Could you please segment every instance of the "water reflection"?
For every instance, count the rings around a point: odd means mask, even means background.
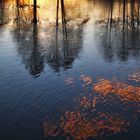
[[[105,96],[111,93],[116,95],[119,96],[120,100],[123,100],[125,102],[134,102],[136,103],[140,101],[140,88],[138,87],[132,86],[122,82],[111,81],[103,79],[99,80],[99,83],[96,84],[93,89],[98,93],[103,94]]]
[[[25,65],[25,67],[29,72],[31,75],[36,76],[40,74],[43,70],[44,66],[44,59],[41,53],[41,46],[39,40],[38,29],[37,25],[35,25],[27,27],[26,28],[18,24],[17,26],[16,24],[16,28],[13,32],[13,36],[14,38],[17,42],[17,46],[18,52],[20,55],[22,59],[22,61]]]
[[[44,134],[47,138],[52,137],[58,137],[62,138],[65,137],[68,139],[73,139],[78,140],[92,138],[101,138],[113,134],[124,132],[128,130],[139,117],[140,97],[140,88],[135,86],[129,85],[125,83],[121,82],[115,78],[113,80],[99,79],[94,81],[92,77],[84,75],[80,78],[83,83],[83,93],[78,96],[74,98],[76,105],[72,110],[66,110],[61,112],[60,119],[56,118],[53,118],[48,115],[43,123],[44,130]],[[69,78],[65,80],[65,84],[71,85],[75,84],[75,83],[73,78]],[[126,115],[129,114],[129,116]]]
[[[135,127],[134,123],[139,119],[140,108],[140,89],[139,84],[140,78],[140,73],[138,72],[130,74],[126,81],[122,81],[117,78],[112,79],[110,78],[115,72],[121,74],[117,77],[124,74],[122,70],[117,71],[120,66],[119,62],[128,62],[137,58],[139,58],[140,51],[139,20],[139,1],[135,0],[127,1],[116,1],[112,0],[108,1],[82,0],[45,0],[37,1],[37,5],[33,5],[33,0],[14,1],[4,1],[6,2],[0,1],[0,24],[3,30],[2,32],[6,34],[7,28],[12,38],[11,43],[18,53],[19,57],[13,55],[14,61],[21,58],[22,64],[20,68],[25,65],[25,69],[35,78],[42,74],[43,81],[40,77],[34,83],[25,72],[20,75],[15,73],[20,69],[18,67],[14,68],[9,65],[10,61],[6,61],[6,67],[9,73],[13,73],[15,75],[7,78],[4,74],[2,77],[5,83],[1,87],[8,93],[12,89],[16,92],[21,91],[28,102],[33,102],[27,99],[33,99],[36,105],[36,97],[37,99],[37,107],[39,111],[39,120],[46,112],[47,116],[43,123],[43,127],[44,135],[48,138],[57,137],[78,140],[92,138],[103,138],[109,135],[119,134],[126,131],[133,126]],[[53,112],[54,108],[59,105],[64,107],[64,110],[59,109],[60,112]],[[131,66],[137,67],[138,62],[133,64],[131,63],[125,67],[135,69]],[[14,82],[12,87],[12,80],[22,75],[23,78],[19,77],[19,83]],[[7,37],[6,39],[2,37],[2,43],[7,47]],[[21,79],[25,80],[30,79],[31,84],[24,85],[25,83]],[[50,74],[48,80],[43,73],[45,70]],[[61,72],[62,76],[58,77],[52,72]],[[107,78],[95,78],[101,74],[102,74]],[[28,92],[19,90],[25,87],[28,88]],[[63,71],[68,70],[69,77],[67,77]],[[113,63],[113,66],[109,66],[106,62]],[[90,74],[89,75],[80,75],[85,72]],[[78,80],[73,76],[75,75],[79,78]],[[8,88],[4,85],[9,85],[10,82],[10,86]],[[65,78],[63,86],[62,79]],[[89,76],[93,74],[95,77]],[[41,86],[46,84],[49,86]],[[21,104],[20,100],[17,104]],[[5,56],[0,56],[5,59]],[[135,81],[134,84],[130,82]],[[21,84],[22,88],[18,85]],[[47,114],[47,108],[49,113]]]
[[[31,52],[30,61],[30,66],[29,64],[30,68],[30,75],[31,73],[34,77],[35,76],[39,74],[43,71],[44,66],[43,57],[41,53],[40,51],[39,53],[39,46],[40,48],[38,41],[38,30],[36,25],[34,25],[33,28],[33,47]]]
[[[100,41],[102,47],[100,49],[103,57],[107,62],[111,63],[115,59],[126,62],[130,57],[134,58],[139,56],[140,49],[139,39],[139,1],[135,0],[136,1],[124,1],[120,2],[111,0],[112,1],[97,2],[99,1],[89,1],[85,0],[81,2],[75,0],[70,2],[62,0],[58,0],[56,1],[52,0],[45,3],[45,1],[38,2],[37,5],[33,7],[33,1],[6,1],[4,6],[1,0],[1,7],[8,7],[13,6],[13,8],[9,8],[9,10],[5,8],[1,8],[2,12],[1,13],[1,24],[9,21],[12,19],[27,23],[32,23],[33,19],[38,20],[39,25],[45,24],[44,28],[48,28],[45,26],[51,24],[56,25],[57,29],[62,22],[62,27],[65,38],[62,44],[67,47],[70,46],[67,39],[67,33],[69,29],[79,26],[83,26],[85,24],[89,21],[93,21],[92,25],[96,24],[100,27],[92,27],[97,29],[97,36]],[[55,35],[57,40],[53,40],[56,42],[56,49],[58,42],[57,35]],[[68,26],[73,26],[68,29],[67,25]],[[48,60],[49,64],[51,60]],[[17,8],[15,9],[14,4]],[[79,34],[74,34],[76,36]],[[57,61],[57,56],[55,59]],[[60,65],[65,65],[64,63]],[[84,9],[84,12],[81,10]],[[98,34],[101,33],[101,36]],[[37,9],[34,11],[33,9]],[[78,39],[77,42],[78,44]]]
[[[140,71],[136,71],[136,72],[129,75],[129,80],[134,80],[132,81],[140,82]]]
[[[10,0],[6,0],[8,1],[1,2],[1,10],[5,11],[4,12],[4,14],[2,16],[6,23],[8,22],[9,23],[18,19],[19,22],[32,23],[32,22],[36,23],[38,21],[39,24],[44,24],[44,23],[48,25],[53,24],[54,24],[56,20],[57,25],[60,21],[61,19],[63,24],[66,20],[69,21],[74,21],[75,18],[73,17],[77,17],[77,23],[79,19],[82,20],[78,22],[82,22],[83,18],[87,18],[87,15],[81,15],[81,11],[77,10],[77,7],[81,9],[81,4],[78,2],[75,3],[75,1],[72,0],[71,3],[67,0],[66,1],[62,0],[52,0],[44,1],[46,0],[39,1],[33,0],[35,1],[29,0],[22,1],[18,0],[14,0],[12,1]],[[71,11],[71,7],[74,7],[73,11]],[[62,13],[60,14],[59,15],[59,10]],[[77,5],[76,3],[77,3],[79,4]],[[73,12],[74,10],[74,14]],[[67,19],[66,17],[67,15]],[[85,4],[85,1],[84,2]],[[68,10],[65,10],[66,9]],[[76,23],[76,20],[75,21]]]
[[[87,117],[90,114],[83,114],[79,111],[78,110],[73,112],[67,111],[65,112],[64,116],[62,116],[59,122],[59,124],[53,122],[49,123],[47,121],[43,123],[45,136],[54,136],[52,137],[59,136],[64,136],[68,139],[80,140],[83,139],[83,140],[92,137],[90,138],[95,137],[99,135],[102,136],[103,134],[108,132],[113,133],[117,133],[126,130],[127,124],[124,119],[117,114],[114,114],[117,116],[111,115],[113,114],[108,114],[100,112],[96,113],[92,119]]]
[[[47,1],[43,0],[39,1],[33,0],[27,0],[23,1],[19,0],[8,0],[4,1],[2,0],[1,3],[1,9],[4,9],[7,14],[8,12],[7,8],[11,11],[15,12],[18,11],[18,17],[19,15],[22,20],[25,20],[25,17],[31,18],[39,21],[42,22],[41,20],[50,21],[48,22],[54,21],[60,17],[62,17],[62,21],[64,20],[63,17],[67,16],[67,21],[73,20],[73,16],[77,16],[77,19],[74,21],[86,18],[90,15],[91,19],[93,15],[96,16],[100,16],[100,20],[104,20],[104,22],[109,23],[109,27],[115,26],[117,22],[119,26],[123,28],[132,28],[134,29],[139,27],[139,1],[137,0],[126,0],[122,1],[106,0],[102,1],[86,0],[81,1],[75,0],[49,0]],[[13,18],[14,19],[15,18],[15,14],[11,14],[9,13],[11,17],[11,19]],[[56,15],[61,7],[61,15],[57,14]],[[64,4],[65,6],[67,10],[65,12],[64,8]],[[72,11],[70,10],[73,9]],[[84,10],[83,12],[81,11]]]
[[[30,74],[35,76],[40,74],[43,70],[46,62],[54,71],[58,72],[62,69],[66,70],[67,69],[71,68],[75,58],[76,58],[82,46],[82,26],[76,29],[73,29],[73,27],[70,27],[64,30],[60,29],[62,28],[56,28],[58,29],[53,28],[51,32],[46,30],[44,33],[40,27],[36,25],[30,26],[31,25],[26,26],[16,25],[15,29],[12,32],[14,39],[15,41],[16,39],[18,52],[19,53],[22,59],[22,61],[25,65],[26,69],[30,72]]]
[[[99,51],[102,55],[105,61],[110,63],[117,58],[117,60],[123,61],[125,62],[131,57],[135,58],[139,57],[140,47],[139,41],[139,30],[131,30],[125,27],[121,28],[123,19],[120,20],[121,15],[123,15],[122,9],[123,3],[117,3],[113,1],[101,4],[96,2],[91,4],[92,1],[89,2],[89,5],[87,5],[87,1],[82,2],[86,5],[85,9],[86,13],[82,15],[79,3],[78,1],[78,13],[74,13],[77,11],[73,3],[69,4],[67,1],[59,0],[54,3],[53,8],[55,12],[55,20],[54,22],[56,26],[51,26],[52,30],[48,31],[46,26],[43,25],[39,22],[38,26],[30,25],[30,29],[34,28],[36,31],[29,29],[32,33],[27,37],[26,42],[29,45],[38,46],[32,48],[39,48],[37,49],[32,49],[35,51],[30,51],[34,53],[39,50],[38,55],[30,55],[34,57],[30,57],[30,62],[34,63],[32,60],[35,58],[39,60],[36,63],[36,66],[31,66],[31,64],[25,64],[29,70],[32,75],[37,75],[42,72],[45,64],[46,63],[55,71],[59,72],[62,68],[65,69],[71,68],[73,63],[79,52],[79,51],[83,44],[83,30],[85,26],[88,22],[94,21],[97,25],[92,28],[97,28],[95,33],[97,41],[98,39],[100,43],[96,45],[100,46]],[[29,21],[33,21],[32,18],[31,10],[26,11],[22,11],[21,8],[17,8],[17,15],[16,19],[24,18],[26,23],[26,24],[21,23],[17,21],[15,22],[19,24],[16,30],[20,30],[19,33],[14,32],[16,37],[17,35],[17,40],[20,40],[20,45],[19,49],[21,53],[22,43],[24,47],[24,41],[21,40],[26,38],[27,33],[23,34],[26,29],[26,25]],[[107,16],[103,17],[100,12],[108,11]],[[97,15],[96,10],[100,11],[98,15],[102,17],[96,19]],[[69,8],[73,7],[75,11],[73,14]],[[119,18],[118,16],[118,5],[120,8]],[[45,36],[47,39],[46,43],[44,40]],[[32,43],[30,43],[30,38],[32,38]],[[32,69],[36,67],[36,72]],[[128,8],[130,3],[127,3]],[[27,50],[26,52],[28,55],[29,53]],[[95,18],[91,17],[95,15]],[[24,8],[27,6],[26,3]],[[40,18],[38,16],[38,21]],[[74,19],[76,21],[73,23]],[[21,31],[22,33],[22,38],[21,35]],[[92,14],[93,8],[94,10]],[[47,30],[44,32],[43,30]],[[89,11],[86,10],[89,9]],[[38,29],[35,28],[40,28]]]
[[[47,55],[47,62],[55,71],[59,71],[62,68],[67,69],[72,67],[72,62],[73,64],[74,60],[77,56],[82,46],[82,28],[74,29],[70,28],[66,30],[65,29],[65,33],[63,29],[63,33],[62,38],[60,38],[61,34],[60,36],[61,33],[56,33],[56,41],[54,40],[52,40],[52,44],[50,44],[50,46],[46,55]],[[59,41],[58,39],[59,37]],[[55,43],[57,44],[54,44]]]
[[[114,61],[116,59],[120,61],[124,61],[125,62],[129,60],[131,58],[135,59],[135,58],[139,57],[140,51],[140,44],[138,40],[140,39],[140,34],[139,30],[126,31],[122,30],[118,30],[117,28],[113,28],[110,30],[109,30],[105,28],[101,27],[101,29],[97,30],[96,34],[101,34],[98,38],[101,42],[99,43],[101,47],[99,49],[105,61],[110,63]]]

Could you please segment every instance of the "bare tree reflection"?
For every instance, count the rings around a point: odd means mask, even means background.
[[[82,45],[82,26],[77,28],[78,29],[73,29],[73,26],[67,28],[66,24],[66,13],[65,9],[64,0],[58,1],[60,0],[57,0],[56,17],[56,30],[55,37],[56,35],[55,42],[53,39],[49,51],[49,53],[47,53],[47,62],[51,67],[53,69],[58,72],[59,72],[61,68],[64,68],[65,70],[72,67],[72,62],[73,64],[74,60],[77,56],[79,52]],[[62,27],[62,32],[61,29],[58,25],[58,23],[59,17],[58,19],[59,11],[59,1],[61,5]],[[53,43],[54,42],[56,43]]]
[[[16,0],[16,4],[17,12],[17,20],[19,21],[20,20],[20,16],[19,5],[19,0]]]
[[[103,43],[102,44],[100,49],[103,50],[99,52],[102,53],[104,60],[110,63],[115,59],[125,62],[131,57],[135,58],[138,57],[139,57],[140,51],[140,42],[138,40],[140,39],[139,30],[130,30],[129,32],[123,28],[121,29],[123,30],[119,30],[115,27],[114,27],[109,30],[105,29],[106,28],[102,28],[96,33],[102,32],[102,36],[99,36],[99,39],[102,41],[99,43]]]
[[[37,22],[37,0],[34,0],[34,4],[33,13],[34,17],[33,15],[34,18],[33,21],[35,25]]]
[[[3,16],[4,12],[3,14],[4,10],[4,1],[2,0],[0,2],[0,24],[3,24]]]
[[[54,37],[54,34],[50,34],[46,39],[50,41],[48,41],[43,43],[39,41],[41,39],[40,36],[43,32],[41,32],[36,24],[33,25],[33,29],[32,31],[31,25],[26,27],[27,26],[23,25],[17,24],[16,28],[13,32],[14,40],[16,40],[18,47],[18,52],[20,55],[22,59],[22,61],[25,65],[27,70],[29,71],[31,75],[35,76],[35,77],[40,75],[40,74],[43,70],[45,63],[46,62],[55,72],[59,72],[62,69],[66,70],[72,67],[72,64],[76,58],[82,46],[82,27],[77,29],[75,29],[69,28],[68,32],[69,32],[68,36],[69,35],[68,39],[64,37],[64,33],[66,32],[62,32],[61,28],[58,28],[58,31],[57,29]]]
[[[101,25],[101,29],[100,27],[97,32],[97,36],[99,36],[99,39],[102,43],[100,52],[101,52],[104,59],[106,61],[110,63],[115,59],[125,62],[131,57],[138,57],[139,51],[140,53],[139,32],[139,1],[137,0],[122,0],[118,1],[110,0],[111,1],[106,1],[107,13],[107,19],[101,20],[96,24]],[[99,35],[99,31],[102,35],[100,37]],[[104,27],[107,26],[107,28]]]
[[[41,47],[38,37],[38,29],[37,25],[33,25],[33,29],[32,31],[32,26],[28,27],[27,28],[19,24],[18,25],[14,31],[13,32],[14,39],[17,41],[18,52],[20,55],[22,59],[22,61],[25,65],[25,67],[29,72],[29,73],[35,77],[39,76],[42,71],[43,71],[44,67],[44,60],[42,55],[40,51]]]
[[[82,46],[82,38],[83,40],[82,34],[83,32],[82,25],[76,28],[73,27],[75,26],[70,26],[66,27],[66,17],[64,5],[64,0],[60,0],[61,4],[62,26],[56,26],[56,28],[53,27],[53,29],[49,31],[45,30],[45,35],[40,26],[35,24],[31,25],[22,24],[17,21],[18,24],[13,32],[14,39],[17,40],[18,47],[18,51],[22,59],[22,62],[25,64],[26,68],[30,73],[32,75],[36,77],[37,76],[42,72],[45,64],[45,61],[55,72],[59,72],[62,69],[66,70],[72,67],[72,64],[76,58]],[[45,38],[46,38],[47,42],[44,42],[41,40]],[[33,29],[32,31],[32,27],[33,25]],[[44,37],[42,38],[42,34]],[[55,29],[55,33],[54,32]]]
[[[37,27],[35,24],[33,27],[33,46],[31,54],[33,54],[29,57],[31,57],[30,60],[30,72],[33,76],[37,76],[38,75],[43,71],[44,65],[44,61],[40,51],[39,50],[40,44],[39,46],[38,37],[38,32]]]
[[[56,70],[57,72],[61,70],[61,68],[64,68],[64,70],[68,69],[72,67],[72,64],[76,58],[82,46],[82,28],[75,29],[69,28],[63,32],[62,32],[60,28],[59,27],[56,31],[55,36],[56,37],[51,40],[51,43],[49,47],[48,52],[46,52],[47,62],[55,72]],[[68,37],[65,36],[69,35],[68,36]],[[67,32],[68,29],[68,34]]]
[[[56,5],[56,18],[54,22],[56,22],[56,29],[52,28],[57,32],[53,33],[49,33],[45,35],[46,39],[49,38],[48,44],[43,42],[39,41],[41,37],[36,30],[37,27],[34,24],[34,31],[30,31],[33,33],[33,36],[27,35],[25,27],[20,27],[19,36],[15,35],[17,39],[21,41],[20,36],[24,41],[19,42],[24,46],[26,35],[28,38],[32,38],[32,42],[26,40],[26,43],[30,46],[32,44],[27,50],[30,48],[32,49],[30,60],[32,61],[33,65],[30,64],[31,73],[39,73],[32,69],[37,69],[41,71],[44,61],[49,64],[49,65],[53,70],[58,72],[62,69],[67,70],[65,69],[71,68],[74,61],[78,55],[79,52],[82,45],[83,36],[83,27],[85,23],[89,20],[89,16],[88,18],[82,17],[81,11],[77,14],[79,15],[73,20],[77,21],[77,17],[78,18],[83,20],[78,20],[80,24],[77,25],[77,22],[72,22],[74,23],[69,25],[72,16],[67,12],[66,6],[64,0],[57,0]],[[140,47],[139,38],[140,40],[139,31],[139,1],[137,0],[125,1],[125,0],[117,2],[113,0],[105,1],[107,3],[104,5],[103,3],[103,10],[105,6],[107,16],[105,19],[97,23],[104,23],[108,26],[103,26],[99,29],[102,33],[102,36],[99,36],[99,32],[97,32],[97,37],[100,41],[101,45],[101,52],[103,57],[106,61],[110,63],[116,58],[123,62],[127,61],[131,57],[139,57]],[[16,0],[17,10],[17,19],[22,17],[21,7],[25,7],[22,5],[20,5],[19,0]],[[37,5],[35,0],[34,9],[34,18],[36,21],[37,15],[37,10],[36,12]],[[61,13],[62,23],[62,29],[59,25],[59,9]],[[40,59],[40,68],[37,68],[39,62]],[[1,7],[3,7],[3,1],[1,1]],[[43,47],[40,45],[44,45],[42,50],[39,48]],[[42,58],[42,53],[45,58]],[[26,5],[24,1],[23,4]],[[28,47],[24,47],[24,49]],[[24,19],[24,13],[23,16]],[[38,56],[38,61],[37,59]]]
[[[73,63],[75,58],[77,57],[78,53],[80,50],[82,44],[81,40],[82,42],[81,30],[75,31],[74,30],[74,35],[75,33],[76,32],[76,34],[74,37],[78,34],[80,38],[73,40],[72,36],[69,40],[64,40],[63,38],[59,38],[58,35],[59,33],[57,32],[55,37],[51,40],[50,45],[46,51],[41,52],[41,51],[39,48],[41,47],[38,41],[36,27],[34,27],[33,39],[33,43],[31,47],[30,44],[31,43],[27,41],[25,45],[25,42],[21,40],[25,37],[26,39],[26,34],[23,38],[23,36],[18,37],[18,38],[21,42],[21,43],[18,49],[19,51],[19,52],[23,58],[23,62],[26,64],[26,68],[31,72],[29,73],[35,76],[37,75],[43,70],[44,66],[44,62],[45,60],[54,71],[58,72],[62,69],[60,68],[64,68],[65,70],[72,67],[72,63]],[[71,32],[71,36],[73,35]],[[27,44],[28,46],[28,47],[26,46]],[[45,48],[44,49],[41,50],[45,50]],[[71,47],[68,46],[70,45]],[[45,44],[43,45],[45,46]],[[30,58],[27,58],[28,57]],[[27,60],[28,59],[30,60]]]
[[[56,13],[56,26],[58,27],[59,14],[59,0],[57,0],[57,4]]]
[[[67,39],[67,33],[66,20],[66,14],[65,7],[64,0],[59,0],[61,1],[57,0],[56,13],[56,25],[57,29],[58,27],[59,22],[58,24],[59,16],[59,6],[61,3],[61,14],[62,22],[63,36],[64,34]]]

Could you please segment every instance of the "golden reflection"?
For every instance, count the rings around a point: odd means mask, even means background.
[[[83,75],[81,75],[80,80],[85,83],[84,84],[83,88],[85,89],[84,92],[74,99],[74,100],[77,104],[76,105],[73,109],[72,111],[68,111],[68,110],[63,113],[59,120],[52,119],[47,119],[43,122],[44,132],[44,133],[46,137],[51,136],[68,136],[70,140],[71,138],[77,140],[84,140],[90,137],[101,137],[109,134],[113,134],[122,132],[127,131],[131,124],[131,121],[125,115],[125,114],[128,110],[129,113],[129,108],[123,103],[129,103],[131,104],[132,102],[136,103],[135,106],[135,112],[132,116],[132,120],[134,116],[136,120],[136,111],[138,113],[140,112],[138,108],[139,107],[140,95],[140,88],[135,86],[129,85],[125,83],[119,81],[115,79],[114,80],[98,79],[97,83],[93,83],[93,78],[89,76]],[[125,112],[118,112],[112,112],[110,109],[110,112],[104,110],[98,109],[101,107],[101,103],[105,103],[105,104],[110,101],[110,98],[112,101],[117,100],[119,104],[124,104],[122,109],[122,111],[125,107]],[[73,84],[74,79],[69,77],[64,81],[69,84]],[[87,88],[88,86],[93,87],[91,92],[87,89]],[[88,90],[86,94],[85,94],[85,90]]]
[[[137,82],[140,82],[140,72],[139,71],[134,73],[130,75],[129,75],[128,79],[131,80],[133,80]]]
[[[69,77],[65,79],[65,83],[66,85],[70,85],[74,83],[74,78],[73,77]]]
[[[82,96],[82,98],[79,97],[75,99],[78,101],[80,107],[85,108],[87,108],[88,110],[88,108],[92,110],[90,111],[95,111],[96,110],[97,102],[99,98],[98,97],[94,97],[90,96],[90,94],[87,96]]]
[[[96,113],[92,119],[88,118],[88,115],[90,114],[82,114],[79,109],[78,111],[72,111],[74,112],[66,111],[64,115],[64,116],[61,117],[58,124],[54,122],[50,122],[50,124],[46,119],[43,124],[45,136],[54,136],[61,135],[65,136],[68,135],[74,139],[77,140],[84,140],[90,137],[100,136],[104,135],[105,132],[112,133],[118,133],[124,131],[126,131],[127,126],[128,128],[129,123],[126,123],[125,119],[117,114],[111,114],[99,112],[97,114]]]
[[[85,0],[81,1],[75,0],[64,0],[64,6],[63,8],[62,5],[62,1],[58,1],[60,2],[59,4],[58,15],[59,23],[61,22],[63,13],[62,13],[64,10],[61,9],[64,8],[65,9],[65,14],[67,22],[69,22],[69,25],[74,23],[78,23],[79,24],[88,19],[89,19],[88,8],[88,2]],[[13,20],[17,18],[17,16],[21,17],[20,18],[20,21],[22,21],[26,22],[25,18],[28,18],[28,21],[30,18],[30,23],[33,19],[33,7],[34,1],[32,0],[17,0],[19,1],[13,0],[8,0],[4,2],[4,4],[5,14],[3,15],[5,19],[9,18]],[[56,22],[57,10],[57,0],[38,0],[37,3],[37,19],[41,25],[42,24],[45,22],[47,24],[53,24]],[[83,11],[84,9],[84,13]],[[18,12],[18,15],[17,14]],[[73,22],[70,22],[71,21]]]
[[[105,96],[109,96],[107,95],[111,93],[116,95],[119,96],[119,99],[124,101],[131,102],[140,101],[140,87],[132,86],[122,82],[112,81],[107,80],[103,79],[100,79],[98,83],[93,86],[93,90],[94,90],[98,93],[103,94]]]
[[[46,137],[51,136],[60,136],[65,137],[66,135],[68,139],[82,140],[86,140],[88,138],[105,136],[111,134],[120,133],[126,131],[131,125],[132,121],[136,120],[137,116],[140,111],[139,109],[140,105],[139,103],[140,99],[140,88],[135,86],[129,85],[125,83],[118,81],[115,77],[113,80],[99,79],[98,79],[96,83],[93,82],[93,78],[89,76],[85,75],[81,75],[80,79],[81,79],[82,83],[84,83],[83,90],[84,88],[84,93],[83,93],[78,96],[74,98],[76,105],[71,111],[67,110],[60,115],[59,119],[47,119],[43,122],[44,134]],[[110,105],[106,106],[106,103],[112,104],[112,106],[116,104],[115,102],[117,102],[119,106],[120,105],[122,104],[123,106],[119,112],[117,110],[113,111],[114,110],[109,109]],[[131,118],[128,119],[125,113],[130,111],[133,106],[135,111],[131,114]],[[72,84],[73,84],[74,80],[74,78],[68,77],[69,78],[65,79],[65,83]],[[90,89],[86,87],[92,87],[90,92]],[[128,105],[124,103],[129,103],[130,105],[129,107]],[[130,103],[132,103],[136,104],[134,106]],[[111,111],[107,111],[107,108],[110,110]],[[107,107],[105,110],[104,106]]]
[[[87,86],[93,83],[93,79],[89,76],[84,75],[80,75],[82,76],[80,77],[83,82],[84,82],[84,86]]]
[[[81,0],[83,1],[77,0],[63,0],[63,8],[61,3],[58,8],[57,10],[57,0],[38,0],[37,3],[37,20],[38,20],[40,24],[44,24],[44,21],[47,25],[54,24],[55,24],[56,20],[57,17],[59,19],[57,23],[61,23],[63,12],[64,10],[65,12],[64,16],[65,14],[66,23],[68,23],[68,25],[80,25],[89,21],[89,20],[96,24],[96,23],[101,24],[105,24],[103,23],[110,24],[111,26],[113,23],[115,28],[118,24],[118,26],[121,27],[126,25],[127,29],[134,27],[132,28],[134,28],[138,27],[139,23],[139,6],[137,1],[136,0],[133,4],[129,1],[124,2],[116,1],[97,1]],[[8,8],[8,12],[6,9],[6,13],[4,16],[5,18],[9,18],[13,20],[15,19],[17,15],[17,11],[18,11],[20,19],[24,21],[24,16],[30,18],[28,17],[32,18],[33,14],[33,0],[17,0],[19,1],[13,0],[6,0],[4,5],[7,10]],[[24,11],[28,11],[29,9],[29,13]],[[125,7],[125,9],[122,8]]]

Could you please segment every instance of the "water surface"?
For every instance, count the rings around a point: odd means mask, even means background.
[[[136,1],[128,1],[124,2],[116,1],[69,0],[61,1],[58,10],[56,0],[43,1],[39,1],[37,7],[37,24],[33,24],[33,2],[29,0],[20,2],[18,7],[16,7],[16,1],[7,1],[1,3],[0,28],[0,120],[0,139],[7,140],[26,140],[54,140],[74,140],[96,139],[111,140],[138,140],[140,136],[139,132],[140,128],[140,49],[139,14],[139,3]],[[124,5],[126,10],[124,11]]]

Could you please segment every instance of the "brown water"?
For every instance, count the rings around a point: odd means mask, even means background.
[[[89,140],[93,139],[104,140],[138,140],[140,136],[139,132],[140,128],[140,46],[139,15],[139,5],[138,1],[114,1],[70,0],[60,1],[58,10],[56,0],[39,0],[37,6],[37,24],[33,24],[33,1],[29,0],[20,0],[17,6],[16,1],[1,1],[0,16],[0,107],[0,139],[5,140],[26,140],[55,140]]]

